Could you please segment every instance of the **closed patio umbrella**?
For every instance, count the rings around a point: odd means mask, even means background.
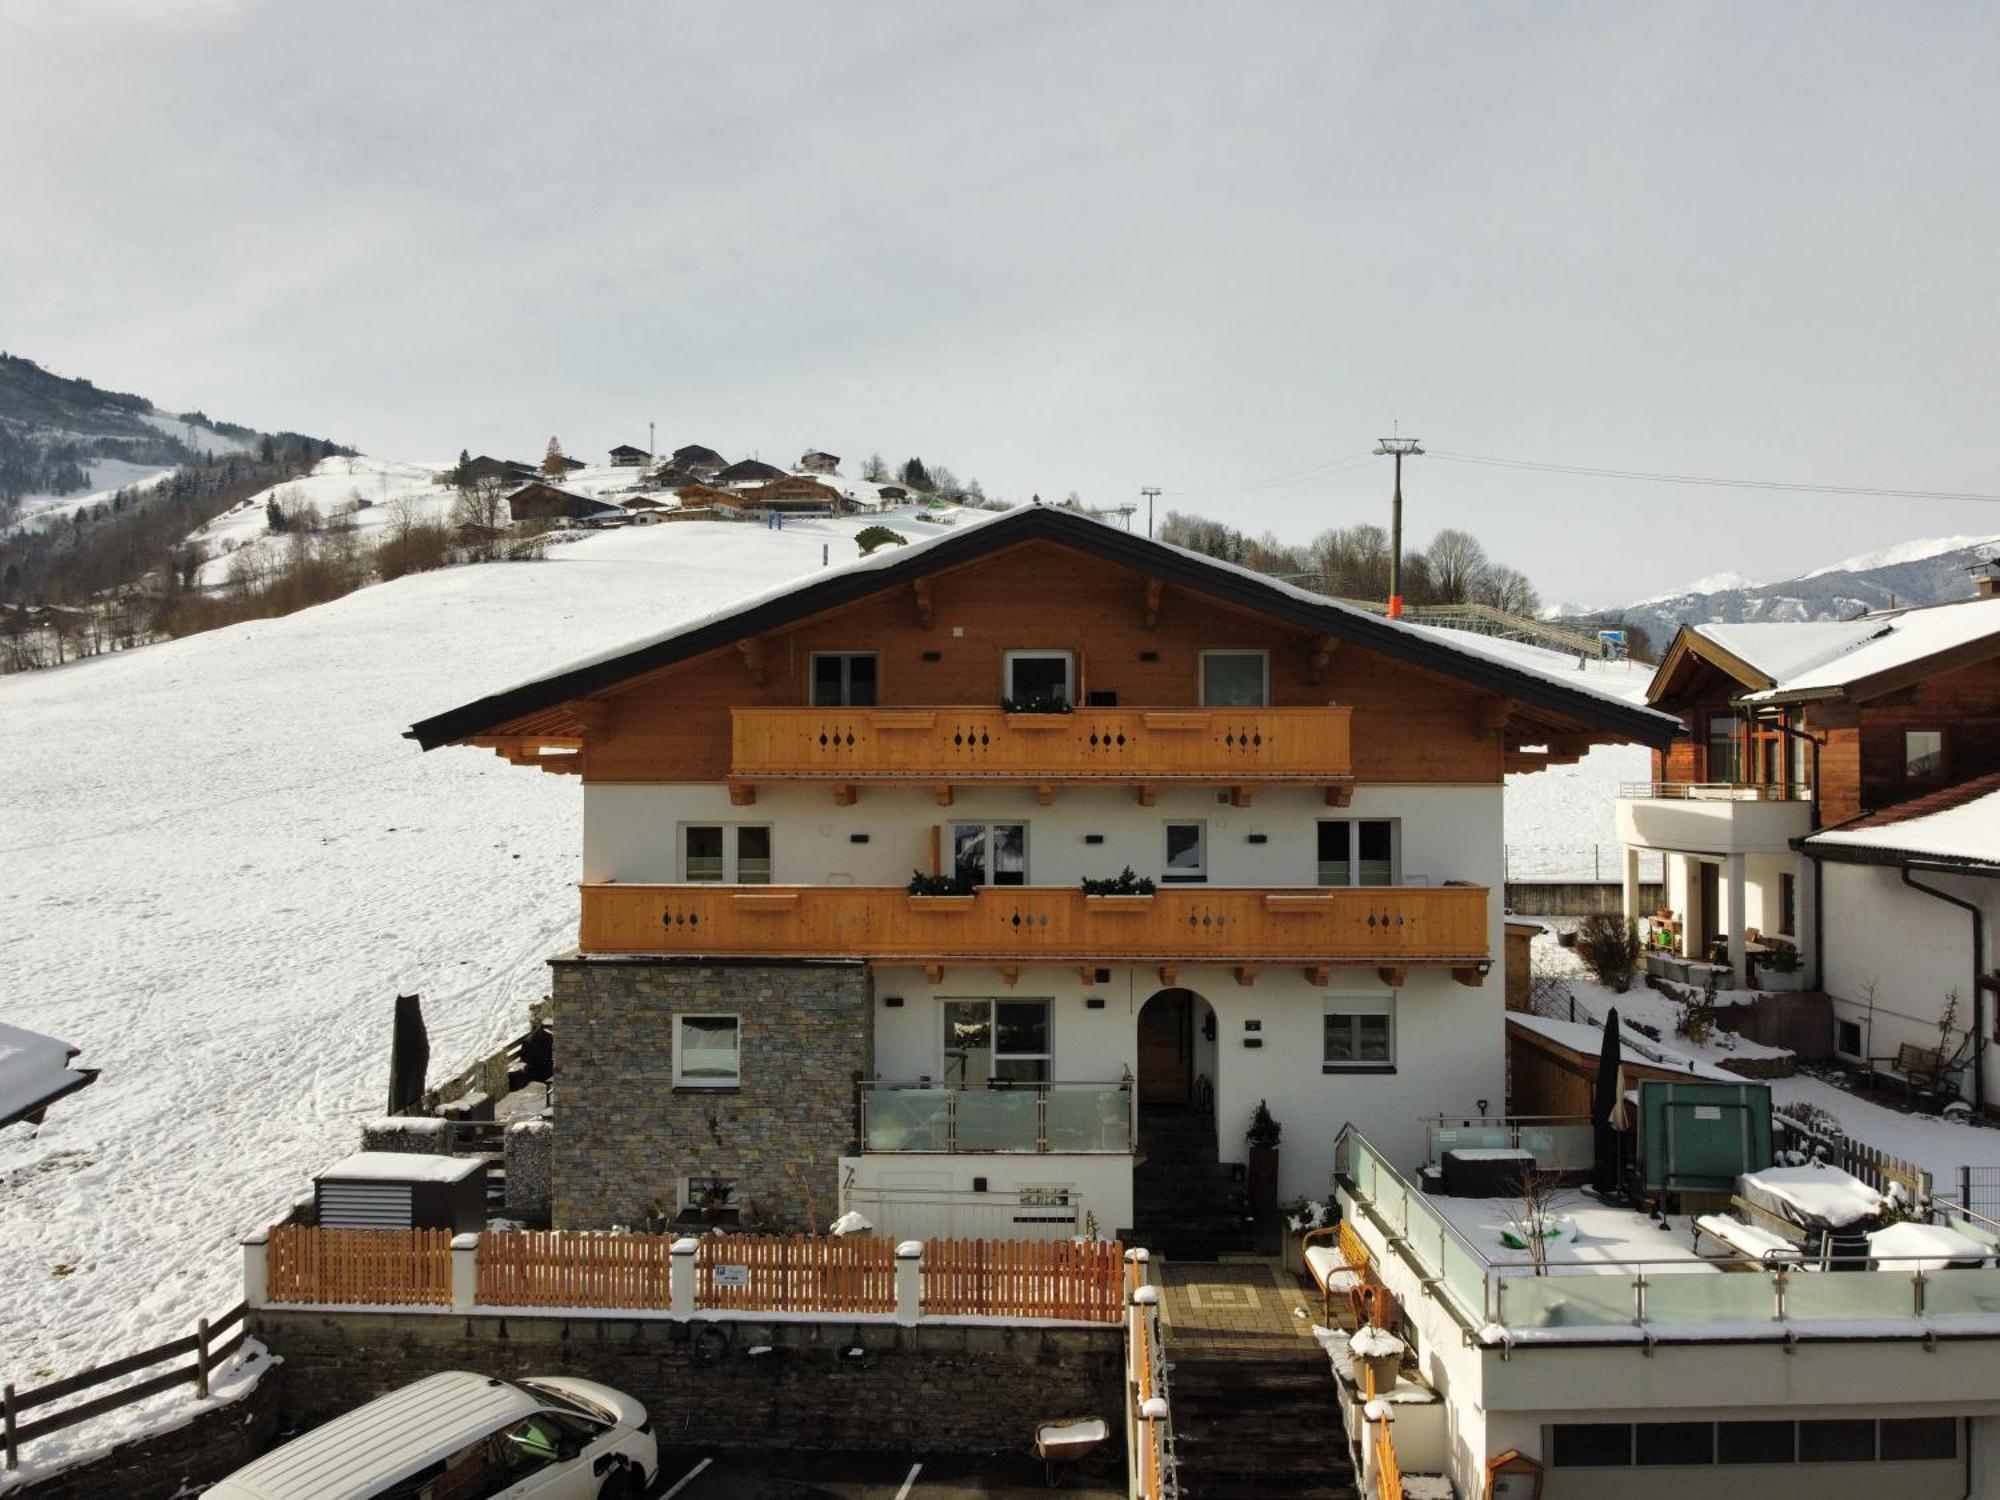
[[[1621,1043],[1620,1022],[1617,1010],[1614,1006],[1606,1017],[1599,1067],[1595,1082],[1592,1107],[1593,1153],[1592,1188],[1601,1195],[1611,1194],[1617,1187],[1619,1154],[1618,1132],[1613,1120],[1620,1104]]]
[[[419,995],[397,995],[392,1039],[391,1066],[388,1113],[395,1116],[415,1108],[421,1100],[425,1087],[429,1056],[427,1031],[422,1014]]]

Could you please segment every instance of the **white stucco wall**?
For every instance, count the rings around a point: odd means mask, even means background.
[[[1862,1028],[1866,1055],[1892,1058],[1902,1043],[1937,1046],[1939,1016],[1948,993],[1958,996],[1958,1029],[1974,1026],[1970,914],[1904,885],[1896,867],[1825,862],[1823,871],[1825,989],[1833,997],[1835,1018],[1856,1021]],[[2000,923],[2000,882],[1918,871],[1915,878],[1980,905],[1985,914],[1987,949],[1982,970],[1993,967],[1994,924]],[[2000,1101],[2000,1062],[1991,1046],[1986,1049],[1986,1098]],[[1987,1034],[1993,1034],[1992,996],[1987,997]],[[1963,1089],[1972,1092],[1969,1071]]]

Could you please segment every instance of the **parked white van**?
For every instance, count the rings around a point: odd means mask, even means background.
[[[639,1500],[658,1474],[657,1444],[644,1405],[628,1395],[585,1379],[551,1376],[510,1382],[465,1371],[435,1374],[333,1419],[245,1466],[206,1492],[210,1500],[589,1500]]]

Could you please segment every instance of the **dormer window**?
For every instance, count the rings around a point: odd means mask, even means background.
[[[1060,650],[1012,650],[1005,654],[1003,696],[1010,702],[1022,704],[1055,700],[1068,704],[1075,703],[1074,656],[1072,652]]]

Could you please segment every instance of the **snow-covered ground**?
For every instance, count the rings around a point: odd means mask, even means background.
[[[322,459],[309,475],[267,489],[231,508],[191,534],[189,541],[210,554],[197,579],[206,588],[225,582],[237,552],[252,550],[275,554],[286,538],[269,533],[266,501],[271,498],[315,507],[325,521],[345,515],[368,546],[379,545],[399,506],[392,503],[406,498],[413,517],[425,521],[443,521],[449,516],[455,497],[453,490],[435,483],[433,476],[449,464],[419,463],[363,456]]]
[[[109,500],[118,489],[151,485],[175,472],[175,465],[137,464],[118,459],[97,458],[82,464],[89,481],[86,491],[60,496],[43,493],[26,495],[6,530],[48,525],[66,519],[71,513]],[[197,424],[188,424],[164,413],[144,413],[138,419],[167,435],[181,440],[194,449],[219,455],[249,450],[253,441],[228,435]]]
[[[306,1188],[310,1171],[354,1149],[357,1122],[382,1110],[393,995],[423,994],[436,1080],[523,1026],[525,1005],[545,992],[544,960],[574,932],[581,793],[571,778],[533,775],[471,749],[421,755],[399,735],[414,720],[762,589],[853,556],[859,518],[792,523],[780,532],[738,523],[680,523],[592,535],[539,561],[450,569],[367,588],[322,607],[46,672],[0,678],[0,761],[8,765],[7,818],[0,825],[0,970],[8,979],[5,1019],[76,1043],[99,1082],[56,1106],[36,1134],[19,1125],[0,1135],[0,1380],[30,1386],[183,1333],[237,1300],[238,1237],[275,1216]],[[938,530],[905,514],[884,521],[915,538]]]

